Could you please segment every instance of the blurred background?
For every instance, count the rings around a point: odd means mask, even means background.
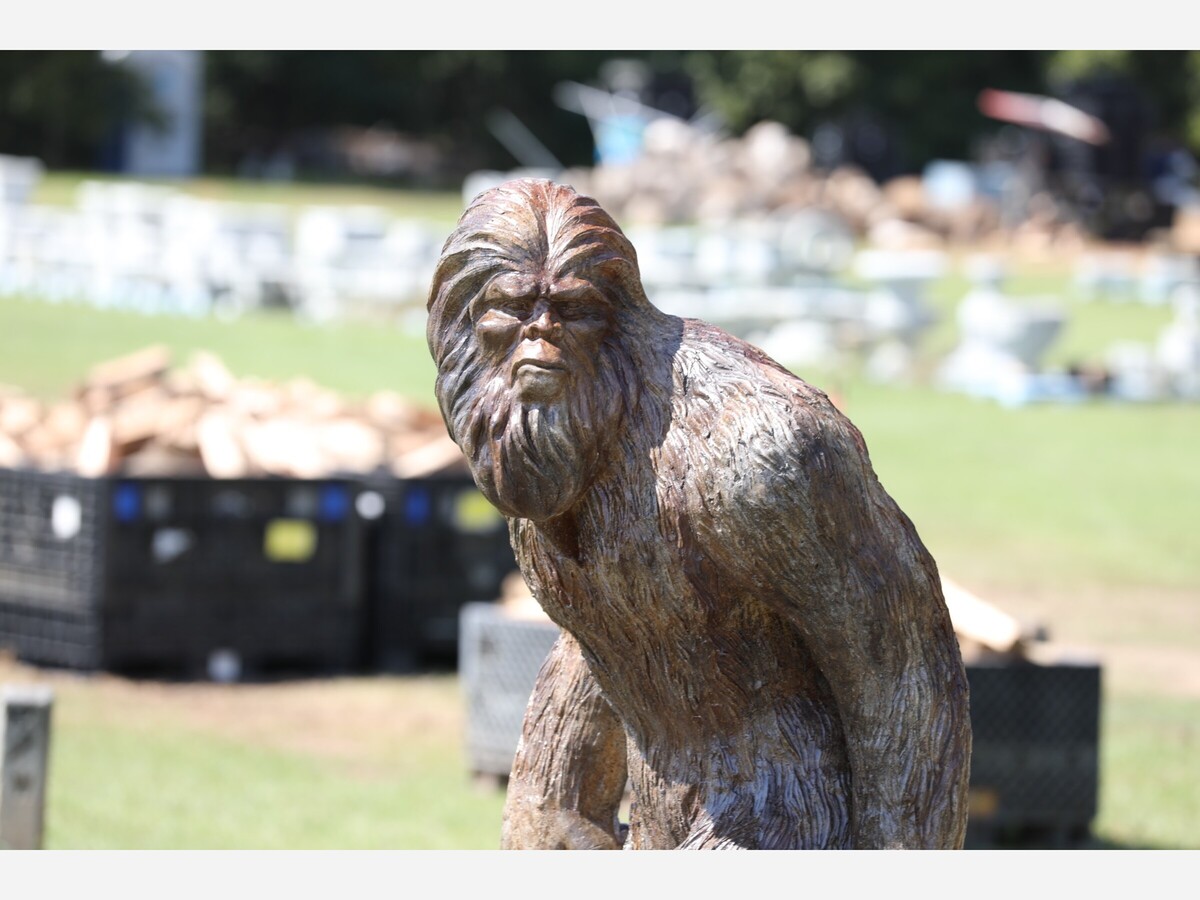
[[[340,51],[0,51],[0,683],[4,683],[0,844],[57,848],[496,848],[504,784],[530,686],[555,634],[515,575],[504,523],[475,490],[434,406],[424,301],[439,248],[473,195],[514,175],[548,176],[597,197],[633,239],[650,299],[667,312],[709,320],[754,343],[831,396],[864,433],[876,470],[937,559],[972,684],[971,847],[1200,848],[1200,466],[1200,52]]]

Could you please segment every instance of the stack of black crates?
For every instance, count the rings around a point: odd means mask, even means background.
[[[347,480],[298,481],[281,479],[93,478],[36,471],[0,470],[0,640],[30,662],[86,669],[141,670],[200,674],[222,656],[239,670],[341,670],[355,664],[361,638],[362,524],[354,509],[358,486]]]
[[[381,510],[368,539],[368,570],[371,574],[367,613],[367,657],[373,670],[401,671],[430,666],[454,666],[458,660],[459,612],[466,603],[493,601],[499,596],[503,579],[517,569],[505,520],[478,490],[468,474],[409,480],[392,479],[375,484],[372,492],[381,499],[363,504]]]
[[[466,475],[413,481],[157,478],[86,478],[72,474],[0,469],[0,644],[28,662],[74,668],[234,678],[262,673],[316,674],[406,667],[437,658],[455,659],[458,608],[467,601],[495,599],[502,578],[515,568],[505,525]]]

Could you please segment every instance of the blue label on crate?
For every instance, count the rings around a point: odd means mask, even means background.
[[[141,513],[142,490],[140,486],[132,483],[121,483],[116,486],[113,496],[113,512],[119,522],[130,522],[138,519]]]
[[[319,504],[319,514],[321,519],[325,521],[340,521],[346,518],[350,507],[350,496],[349,491],[344,485],[326,485],[321,490]]]
[[[425,525],[429,521],[431,512],[431,499],[428,490],[418,487],[414,487],[409,490],[405,498],[405,519],[407,524],[415,526]]]

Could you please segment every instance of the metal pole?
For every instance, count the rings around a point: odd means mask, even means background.
[[[53,702],[53,690],[47,686],[4,686],[0,719],[0,847],[12,849],[41,849],[43,839],[51,713]]]

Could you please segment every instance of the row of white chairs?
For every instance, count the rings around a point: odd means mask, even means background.
[[[64,208],[18,203],[0,203],[0,293],[29,295],[53,301],[83,302],[106,308],[198,315],[214,312],[236,314],[256,308],[283,304],[318,320],[336,317],[353,305],[402,306],[423,298],[442,235],[423,223],[403,220],[375,207],[306,207],[295,211],[279,205],[227,203],[197,198],[161,186],[121,183],[85,182],[80,186],[75,207]]]
[[[422,308],[445,229],[398,218],[377,207],[305,207],[221,202],[196,197],[168,187],[126,182],[84,181],[71,208],[0,202],[0,293],[151,313],[236,316],[254,308],[285,306],[320,322],[368,308],[403,313]],[[852,231],[834,215],[815,209],[733,223],[726,227],[630,227],[648,293],[687,315],[706,311],[718,320],[734,306],[739,315],[779,321],[795,317],[802,305],[811,318],[846,318],[849,309],[885,331],[883,322],[896,319],[894,330],[909,331],[923,321],[921,295],[926,284],[946,271],[945,255],[857,251]],[[844,285],[848,273],[877,288],[873,299]]]

